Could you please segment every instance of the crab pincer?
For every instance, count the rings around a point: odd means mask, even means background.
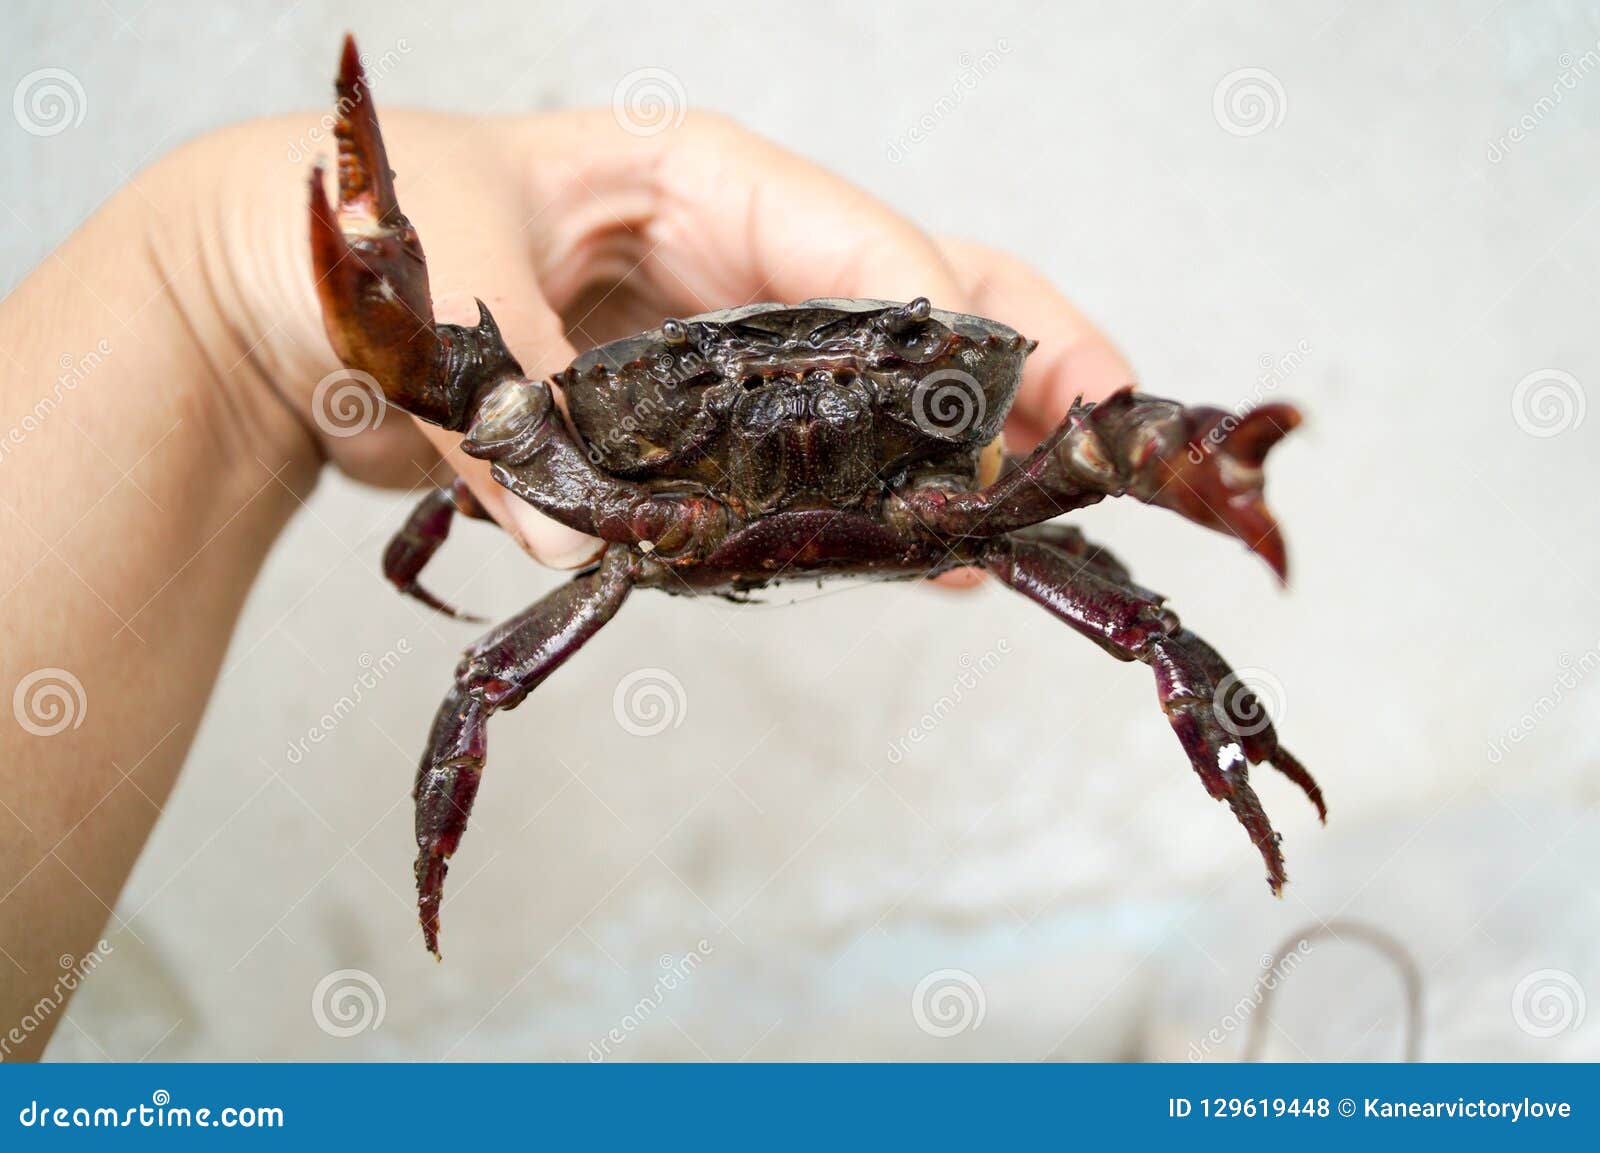
[[[1157,437],[1149,442],[1147,459],[1137,462],[1135,483],[1128,492],[1137,499],[1172,510],[1201,525],[1234,535],[1266,562],[1282,582],[1287,580],[1287,553],[1281,529],[1265,503],[1263,464],[1268,452],[1302,421],[1298,410],[1286,403],[1273,403],[1254,408],[1240,416],[1207,406],[1185,409],[1178,437],[1165,444]],[[1098,412],[1115,403],[1116,397],[1095,407]]]

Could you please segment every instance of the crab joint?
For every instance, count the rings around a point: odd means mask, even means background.
[[[553,403],[548,386],[518,378],[512,378],[500,382],[491,389],[479,403],[468,430],[464,448],[471,455],[490,458],[504,454],[500,450],[543,421],[550,411]]]

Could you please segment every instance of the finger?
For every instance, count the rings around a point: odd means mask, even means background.
[[[621,274],[647,282],[652,294],[685,314],[765,300],[793,303],[816,296],[865,297],[904,301],[926,295],[939,307],[962,311],[967,306],[959,283],[937,245],[912,223],[849,182],[721,118],[693,117],[678,130],[643,141],[621,130],[607,114],[571,118],[579,133],[566,142],[571,165],[582,178],[560,182],[547,171],[532,178],[543,183],[534,196],[548,207],[540,222],[552,235],[536,254],[540,280],[557,310],[564,310],[600,277]]]
[[[1009,325],[1040,343],[1025,367],[1023,382],[1007,427],[1008,439],[1015,439],[1014,449],[1029,448],[1060,424],[1077,395],[1093,402],[1134,381],[1131,365],[1111,341],[1034,269],[1012,256],[970,241],[941,238],[936,241],[962,283],[973,310]]]

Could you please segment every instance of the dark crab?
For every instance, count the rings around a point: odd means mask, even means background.
[[[1131,496],[1240,538],[1283,577],[1285,545],[1261,497],[1263,456],[1300,418],[1291,406],[1271,403],[1239,416],[1123,390],[1094,405],[1076,403],[1060,426],[1028,456],[1003,457],[998,438],[1033,343],[1001,323],[912,301],[814,300],[797,305],[757,304],[684,319],[586,352],[550,383],[526,378],[484,307],[474,328],[434,323],[421,244],[397,203],[376,117],[353,43],[346,43],[339,83],[339,213],[327,202],[320,170],[310,182],[313,263],[331,342],[346,364],[374,378],[389,402],[431,423],[464,433],[467,453],[492,462],[494,479],[550,517],[607,543],[591,567],[469,647],[435,720],[416,778],[417,885],[425,944],[435,954],[443,880],[468,821],[485,762],[487,717],[515,706],[611,619],[634,588],[738,597],[783,579],[859,574],[915,580],[964,566],[984,569],[1120,659],[1152,667],[1159,703],[1208,793],[1228,804],[1262,854],[1275,893],[1286,880],[1279,840],[1247,778],[1250,764],[1268,762],[1300,786],[1325,818],[1319,786],[1279,742],[1258,701],[1221,658],[1106,551],[1052,518],[1112,496]],[[453,614],[417,582],[457,512],[483,519],[484,511],[460,482],[426,497],[387,549],[384,572],[403,591]],[[564,391],[571,424],[553,402],[552,382]]]

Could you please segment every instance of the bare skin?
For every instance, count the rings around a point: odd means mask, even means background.
[[[598,542],[551,522],[489,480],[487,464],[460,453],[457,434],[395,418],[355,437],[331,437],[318,426],[312,400],[317,383],[341,367],[323,331],[306,246],[305,163],[285,160],[285,143],[305,139],[317,115],[250,123],[200,139],[156,163],[110,200],[0,304],[0,426],[0,519],[0,596],[6,603],[5,690],[41,668],[69,669],[84,686],[81,724],[44,737],[9,722],[0,732],[0,1021],[20,1021],[58,979],[60,956],[82,957],[100,937],[187,752],[244,597],[269,548],[328,463],[367,483],[426,491],[460,474],[468,501],[511,531],[539,562],[574,568],[597,554]],[[1133,378],[1119,352],[1037,274],[1016,260],[966,242],[932,239],[862,191],[717,117],[692,117],[674,131],[643,140],[621,130],[608,111],[487,120],[389,110],[383,126],[409,216],[425,234],[438,319],[474,323],[473,294],[489,303],[512,352],[534,378],[557,372],[583,347],[678,316],[757,299],[930,296],[943,306],[1000,318],[1040,340],[1006,433],[1022,451],[1058,424],[1076,394],[1098,399]],[[60,1018],[59,1009],[3,1051],[8,1060],[37,1057]]]

